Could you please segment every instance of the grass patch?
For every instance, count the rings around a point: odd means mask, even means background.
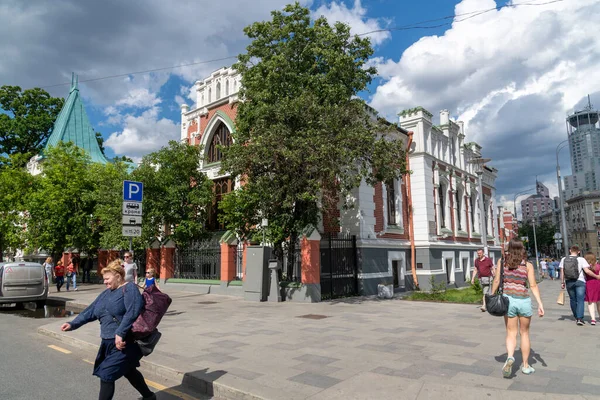
[[[454,303],[475,304],[481,303],[483,295],[481,287],[477,279],[475,284],[463,289],[446,289],[445,283],[439,284],[433,282],[431,286],[432,290],[429,292],[415,292],[405,298],[408,300],[425,301],[448,302]]]

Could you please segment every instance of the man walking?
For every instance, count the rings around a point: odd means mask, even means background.
[[[483,290],[483,297],[481,309],[482,313],[486,311],[485,294],[491,294],[491,285],[495,272],[494,264],[490,258],[485,255],[483,249],[477,249],[477,258],[474,263],[475,269],[474,273],[471,279],[471,284],[474,284],[474,280],[478,275],[480,284]]]
[[[570,247],[570,255],[562,258],[559,266],[562,288],[566,288],[570,298],[570,304],[573,315],[576,321],[577,325],[581,326],[585,324],[583,320],[584,310],[584,304],[586,289],[586,282],[584,273],[595,278],[598,276],[592,272],[588,263],[583,257],[579,257],[579,248],[576,244]]]

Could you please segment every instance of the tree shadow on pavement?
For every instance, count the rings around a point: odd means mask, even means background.
[[[562,315],[557,319],[560,321],[568,320],[571,321],[575,321],[575,317],[574,319],[573,315]]]
[[[521,367],[523,363],[523,359],[521,349],[516,349],[514,355],[515,361],[513,365],[511,377],[510,375],[509,379],[514,378]],[[541,366],[546,367],[548,366],[544,359],[542,358],[541,354],[532,349],[530,349],[529,364],[535,368],[535,365],[539,363]],[[502,354],[494,357],[497,362],[504,364],[508,356],[506,352]]]

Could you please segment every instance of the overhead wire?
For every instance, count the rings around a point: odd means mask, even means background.
[[[366,36],[374,33],[398,31],[424,29],[433,29],[443,27],[455,23],[459,23],[486,13],[494,11],[498,11],[504,8],[515,8],[523,6],[541,6],[561,2],[566,0],[548,0],[550,1],[506,4],[502,6],[459,14],[450,15],[434,19],[426,20],[406,25],[393,27],[384,28],[358,34],[355,36]],[[105,76],[81,80],[78,83],[84,83],[130,76],[175,69],[205,64],[233,59],[237,59],[237,55],[213,59],[165,67],[157,68]],[[43,89],[67,85],[71,85],[71,82],[64,82],[64,83],[43,86],[39,87]],[[435,25],[421,25],[435,22],[448,20],[453,20]],[[466,17],[461,19],[455,19],[460,17]]]

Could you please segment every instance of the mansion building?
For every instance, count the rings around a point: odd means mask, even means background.
[[[397,290],[409,290],[415,287],[411,271],[414,264],[419,287],[426,290],[430,287],[430,282],[443,282],[452,287],[464,286],[470,281],[476,250],[482,247],[481,224],[485,222],[490,256],[495,262],[501,255],[499,232],[504,225],[498,215],[504,213],[495,205],[495,182],[498,170],[484,165],[482,176],[482,193],[478,189],[478,176],[473,165],[468,161],[482,157],[482,148],[476,143],[467,141],[463,123],[451,121],[448,110],[440,111],[440,125],[433,125],[433,114],[420,107],[400,112],[398,124],[392,135],[402,140],[408,149],[407,167],[413,173],[393,182],[381,182],[372,187],[363,181],[359,187],[353,190],[350,197],[354,207],[344,208],[341,200],[336,208],[324,210],[318,229],[320,234],[342,233],[355,236],[357,255],[357,277],[361,295],[375,294],[379,284],[393,284]],[[224,195],[239,187],[239,181],[229,175],[220,173],[221,153],[218,146],[231,144],[239,98],[240,76],[233,68],[221,68],[206,78],[195,83],[196,103],[192,108],[185,104],[181,106],[181,142],[203,146],[201,169],[215,184],[215,196],[208,223],[212,230],[223,230],[218,221],[218,203]],[[479,198],[484,202],[484,212],[480,213]]]

